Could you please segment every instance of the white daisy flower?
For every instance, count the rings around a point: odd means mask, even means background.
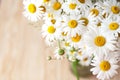
[[[58,16],[55,16],[51,14],[47,14],[46,18],[44,18],[45,22],[45,23],[54,24],[55,25],[59,28],[61,28],[62,24],[62,18]]]
[[[114,19],[113,15],[110,15],[106,18],[101,20],[102,22],[101,28],[106,31],[108,31],[112,34],[113,34],[117,37],[118,37],[118,33],[120,33],[120,25],[119,21],[120,23],[120,18],[118,18]]]
[[[77,34],[74,36],[67,39],[69,40],[65,40],[70,43],[71,47],[77,48],[81,48],[84,44],[83,35]]]
[[[83,66],[89,66],[91,63],[92,57],[91,57],[87,55],[83,55],[80,60],[79,63],[80,64]]]
[[[43,17],[43,21],[44,19],[45,21],[50,18],[54,18],[56,16],[54,14],[47,12],[43,15],[46,15]]]
[[[64,39],[61,43],[61,46],[65,49],[66,53],[70,53],[69,52],[71,48],[70,43],[65,40]]]
[[[76,52],[76,59],[80,60],[79,61],[79,65],[80,64],[84,66],[89,66],[93,57],[93,55],[90,55],[88,50],[87,52],[86,46],[85,45],[84,47],[80,49],[77,51]]]
[[[84,21],[83,22],[84,27],[86,27],[86,31],[89,27],[95,27],[96,26],[98,21],[97,22],[97,18],[93,15],[88,12],[90,11],[85,11],[85,13],[83,14],[81,14],[81,16],[80,20]]]
[[[41,8],[41,12],[46,16],[46,13],[50,13],[49,5],[45,4],[42,4],[38,7]]]
[[[117,69],[120,67],[116,64],[118,63],[115,59],[114,55],[107,55],[109,56],[102,55],[104,56],[100,55],[102,56],[96,56],[93,60],[92,62],[94,62],[90,64],[93,66],[94,66],[91,70],[94,75],[97,75],[97,78],[103,80],[107,80],[105,79],[110,80],[110,78],[111,78],[115,75],[117,74]]]
[[[60,40],[65,40],[65,42],[68,38],[67,33],[66,34],[63,30],[62,32],[63,29],[61,28]]]
[[[76,36],[76,34],[81,35],[79,34],[85,33],[83,32],[87,30],[86,29],[83,25],[82,26],[83,22],[84,21],[80,20],[80,15],[69,15],[71,16],[64,15],[63,18],[64,23],[63,24],[63,28],[64,26],[63,30],[66,34],[67,32],[67,35],[71,37]]]
[[[42,26],[42,34],[44,38],[45,38],[48,43],[51,42],[53,42],[59,38],[60,30],[58,25],[56,24],[54,24],[50,22],[46,23]]]
[[[89,50],[93,52],[89,52],[94,54],[95,55],[105,54],[104,53],[107,55],[109,50],[110,51],[114,51],[116,48],[115,44],[117,43],[116,40],[117,39],[113,36],[115,35],[113,35],[108,32],[106,32],[102,30],[100,28],[96,28],[92,29],[89,29],[88,33],[85,34],[85,38],[84,38],[86,45],[89,49]]]
[[[119,2],[116,0],[108,0],[104,1],[104,13],[110,14],[108,13],[111,13],[115,15],[113,16],[118,15],[116,16],[120,15],[120,2]]]
[[[63,7],[63,11],[67,14],[79,14],[80,13],[78,9],[79,5],[79,4],[77,0],[69,0],[64,3],[63,4],[62,9]]]
[[[79,4],[80,11],[83,13],[84,12],[92,5],[93,5],[91,1],[92,0],[77,0]]]
[[[93,15],[99,19],[99,17],[101,17],[103,13],[102,14],[103,9],[102,11],[102,5],[99,5],[102,3],[95,3],[97,4],[93,4],[91,7],[90,5],[89,12],[92,16]]]
[[[50,2],[54,0],[40,0],[41,2],[41,3],[45,4],[50,5]]]
[[[44,12],[40,11],[44,8],[40,8],[41,3],[40,2],[39,0],[24,0],[23,2],[24,6],[24,10],[23,15],[28,18],[28,19],[32,21],[36,21],[40,20],[43,14],[42,13]]]
[[[90,51],[88,47],[84,44],[82,47],[83,48],[80,48],[77,52],[76,58],[79,60],[81,60],[82,56],[86,56],[93,57],[93,55],[92,51]]]
[[[58,16],[62,14],[62,10],[63,0],[56,0],[58,1],[55,0],[53,1],[52,1],[50,6],[49,7],[49,12],[53,14]]]

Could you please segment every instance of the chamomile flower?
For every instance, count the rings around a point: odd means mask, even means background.
[[[63,7],[62,5],[63,11],[67,14],[74,14],[72,15],[76,14],[79,14],[80,13],[78,9],[79,5],[78,1],[76,0],[67,0],[64,4],[63,2]]]
[[[110,31],[109,32],[117,37],[118,37],[118,33],[120,33],[120,22],[119,24],[120,20],[119,18],[114,19],[113,15],[109,15],[108,17],[102,20],[100,21],[102,21],[102,25],[101,28],[106,31]]]
[[[117,61],[113,60],[115,59],[113,54],[111,57],[111,55],[107,56],[103,55],[105,56],[100,55],[102,56],[96,56],[93,60],[91,65],[94,66],[91,70],[94,75],[97,75],[97,78],[103,80],[107,80],[105,79],[110,80],[110,78],[111,78],[115,75],[117,74],[117,69],[120,67],[117,65]]]
[[[41,2],[41,3],[45,4],[50,5],[51,0],[40,0]]]
[[[91,57],[87,55],[83,55],[80,60],[79,63],[84,66],[89,66],[91,64],[92,56]]]
[[[68,39],[67,32],[66,34],[63,30],[62,32],[63,29],[61,28],[60,32],[61,30],[60,37],[59,39],[65,41]]]
[[[45,41],[52,42],[53,42],[59,38],[59,27],[58,29],[59,26],[55,24],[53,24],[50,22],[47,23],[42,26],[42,33],[43,37],[47,40]]]
[[[78,15],[73,15],[69,16],[65,15],[63,17],[64,24],[63,22],[63,30],[66,34],[67,32],[67,35],[71,37],[76,36],[77,33],[79,35],[85,32],[83,31],[86,31],[86,29],[82,24],[84,23],[82,22],[84,21],[80,20],[80,16]]]
[[[93,5],[91,1],[92,0],[77,0],[79,4],[79,7],[81,12],[85,11],[92,5]]]
[[[43,8],[40,8],[41,2],[40,4],[39,0],[24,0],[23,2],[24,6],[24,10],[23,15],[29,19],[29,20],[33,21],[37,21],[41,19],[42,15],[42,11],[40,10]]]
[[[92,51],[90,51],[88,47],[84,44],[82,47],[83,48],[80,48],[77,52],[76,58],[79,60],[81,60],[82,56],[86,56],[93,57],[93,55]]]
[[[100,15],[101,17],[103,13],[102,14],[103,9],[102,11],[102,5],[101,5],[97,3],[95,4],[91,6],[90,5],[89,12],[92,16],[93,15],[99,19]]]
[[[89,51],[93,51],[91,52],[95,54],[94,55],[106,54],[107,55],[109,50],[112,51],[114,51],[116,48],[115,44],[117,43],[116,40],[117,39],[113,36],[115,35],[113,35],[108,32],[106,32],[102,30],[99,28],[95,28],[93,29],[89,29],[89,31],[90,32],[86,33],[85,38],[84,37],[87,47],[91,50]]]
[[[111,13],[115,15],[113,16],[117,15],[117,17],[120,13],[120,2],[119,2],[116,0],[108,0],[104,1],[104,13],[110,14],[108,13]]]
[[[74,36],[67,39],[69,40],[65,40],[70,43],[71,47],[77,48],[81,48],[84,44],[83,35],[77,34]]]
[[[45,15],[50,12],[49,5],[45,4],[41,4],[39,7],[41,12],[45,14],[43,15]]]
[[[52,4],[49,6],[49,12],[51,12],[53,14],[58,16],[62,14],[62,10],[63,0],[56,0],[58,1],[54,0],[50,3]]]
[[[89,27],[93,26],[91,27],[95,27],[96,26],[98,21],[97,22],[97,18],[93,15],[88,12],[90,11],[86,11],[86,13],[82,14],[81,15],[80,21],[81,19],[83,22],[83,26],[86,27],[86,31]]]
[[[46,14],[49,15],[44,18],[46,24],[47,23],[54,24],[55,25],[59,28],[61,28],[62,24],[61,19],[62,21],[62,18],[51,14]]]

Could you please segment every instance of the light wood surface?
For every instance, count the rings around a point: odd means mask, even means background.
[[[69,66],[69,64],[67,60],[55,61],[47,61],[46,58],[47,56],[52,55],[53,55],[52,49],[49,48],[45,43],[41,36],[40,31],[38,28],[35,28],[36,25],[39,25],[37,24],[30,24],[28,21],[22,14],[23,9],[22,0],[1,0],[0,3],[0,80],[76,80],[75,78],[70,71]],[[90,78],[80,79],[83,80],[97,80],[96,78],[92,77]],[[120,77],[118,77],[120,74],[119,74],[112,80],[120,80]],[[41,20],[39,26],[43,25],[42,24],[42,21]]]

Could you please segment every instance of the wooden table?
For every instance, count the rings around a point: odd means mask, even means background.
[[[37,24],[32,25],[22,14],[23,9],[22,0],[1,0],[0,5],[0,80],[76,80],[74,76],[71,73],[69,68],[69,64],[67,60],[55,61],[47,61],[46,58],[47,56],[52,55],[53,52],[52,51],[45,43],[41,36],[40,31],[38,27],[36,29],[35,27]],[[81,79],[82,80],[97,80],[96,78],[92,77],[91,78]],[[120,76],[119,78],[118,75],[112,80],[120,80]],[[40,26],[42,25],[42,21],[40,21]],[[120,73],[120,70],[119,71]]]

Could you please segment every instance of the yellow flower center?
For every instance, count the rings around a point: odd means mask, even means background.
[[[93,15],[98,16],[99,12],[97,9],[92,9],[91,12]]]
[[[119,24],[114,22],[110,24],[109,27],[110,30],[117,30],[119,28]]]
[[[76,8],[77,4],[73,3],[71,3],[70,5],[69,3],[69,8],[73,10]]]
[[[34,13],[36,12],[36,6],[33,4],[29,4],[28,9],[29,12],[33,14]]]
[[[59,2],[55,2],[53,5],[53,9],[55,10],[59,10],[61,7],[61,3]]]
[[[74,51],[70,51],[70,54],[73,55],[75,54]]]
[[[65,42],[65,46],[70,46],[70,43],[69,42]]]
[[[43,0],[44,3],[51,1],[49,0]]]
[[[79,42],[81,39],[81,35],[76,34],[76,36],[71,38],[73,42]]]
[[[39,8],[43,9],[41,11],[45,13],[46,11],[46,10],[45,6],[40,6]]]
[[[62,36],[67,36],[67,33],[63,32],[62,33],[61,32]]]
[[[55,18],[54,20],[53,18],[51,21],[52,24],[55,24],[56,22]]]
[[[71,28],[76,28],[78,24],[79,23],[75,20],[71,20],[68,22],[68,26]]]
[[[118,14],[120,11],[119,7],[117,6],[113,6],[112,5],[111,10],[114,14]]]
[[[100,27],[101,26],[101,22],[98,22],[97,27]]]
[[[77,0],[81,3],[85,3],[85,0]]]
[[[105,45],[106,41],[106,39],[102,36],[97,36],[94,40],[95,45],[101,47]]]
[[[53,27],[55,26],[49,26],[47,30],[50,34],[52,34],[57,30]]]
[[[86,18],[83,17],[79,20],[83,20],[84,26],[87,26],[89,22],[90,21]]]
[[[104,17],[102,18],[106,18],[107,16],[107,14],[105,12],[102,16]]]
[[[49,13],[48,12],[48,16],[49,18],[53,18],[55,16],[53,14]]]
[[[79,56],[82,56],[83,52],[82,54],[82,51],[80,51],[78,52]]]
[[[87,57],[82,60],[85,62],[89,59]]]
[[[101,67],[99,68],[103,71],[108,71],[111,67],[110,63],[107,61],[102,61],[99,66]]]

